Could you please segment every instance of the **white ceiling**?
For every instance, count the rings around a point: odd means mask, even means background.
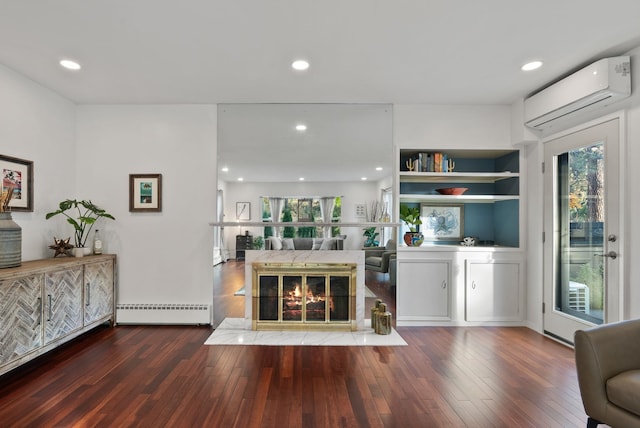
[[[390,176],[392,172],[392,109],[390,105],[377,104],[223,104],[218,106],[218,166],[230,168],[228,172],[220,171],[218,176],[225,181],[234,181],[241,177],[247,182],[290,182],[304,178],[304,182],[352,182],[361,180],[376,181]],[[294,128],[298,124],[305,124],[308,130],[301,132]]]
[[[620,53],[640,42],[640,1],[636,0],[482,0],[101,0],[0,0],[0,62],[78,103],[344,102],[483,104],[508,104],[554,79],[603,56]],[[61,57],[76,58],[84,67],[81,73],[67,73],[56,64]],[[290,62],[300,56],[311,61],[311,69],[305,74],[291,73]],[[535,73],[524,74],[518,67],[532,59],[542,59],[546,66]]]
[[[78,103],[345,103],[508,104],[601,57],[621,54],[640,43],[640,1],[636,0],[321,0],[0,0],[0,63]],[[79,73],[62,70],[57,62],[64,57],[75,59],[84,67]],[[305,73],[293,73],[289,63],[300,57],[310,60],[311,68]],[[544,67],[536,72],[523,73],[519,66],[532,59],[544,60]]]

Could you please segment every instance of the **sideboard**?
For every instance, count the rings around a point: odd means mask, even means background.
[[[89,330],[103,323],[115,324],[116,255],[97,255],[78,258],[55,258],[23,262],[20,267],[4,269],[0,270],[0,375],[5,373],[51,350]]]

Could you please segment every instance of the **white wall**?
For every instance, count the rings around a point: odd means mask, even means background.
[[[77,197],[91,200],[115,216],[117,221],[101,220],[99,227],[103,233],[105,252],[117,253],[119,265],[118,303],[211,303],[213,274],[212,265],[213,229],[207,224],[215,219],[217,126],[216,105],[163,105],[145,106],[107,105],[103,106],[78,106],[77,121]],[[161,173],[163,182],[162,200],[162,213],[130,213],[128,206],[129,175],[133,173]]]
[[[355,217],[355,204],[368,204],[374,201],[379,201],[382,187],[389,187],[389,180],[381,182],[307,182],[267,183],[229,182],[225,183],[225,221],[235,221],[235,212],[236,202],[251,202],[251,221],[261,221],[262,212],[260,204],[260,196],[321,196],[343,196],[342,207],[342,222],[364,222],[364,218]],[[225,242],[233,258],[235,248],[235,235],[242,234],[248,229],[253,236],[262,235],[262,228],[243,227],[240,222],[239,227],[225,228]],[[344,249],[360,249],[364,241],[361,228],[350,228],[342,227],[341,232],[347,235]]]
[[[490,148],[512,148],[511,137],[510,106],[451,106],[429,105],[394,105],[394,143],[397,149],[406,148],[432,148],[436,147],[444,149],[469,148],[485,149]]]
[[[14,212],[11,217],[22,227],[22,260],[27,261],[53,256],[53,251],[47,248],[53,243],[53,236],[64,237],[73,236],[73,231],[59,225],[52,221],[45,221],[45,213],[56,210],[60,201],[75,195],[75,105],[68,100],[5,67],[0,65],[0,154],[27,160],[34,161],[34,212]]]

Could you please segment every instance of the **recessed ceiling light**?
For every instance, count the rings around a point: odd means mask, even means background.
[[[302,132],[307,130],[307,126],[303,124],[297,124],[295,128],[299,131]]]
[[[305,60],[295,60],[291,65],[292,68],[298,71],[303,71],[308,69],[309,67],[309,62]]]
[[[80,70],[81,68],[80,64],[75,61],[67,59],[62,59],[64,60],[60,60],[59,64],[63,67],[70,70]]]
[[[224,172],[228,172],[229,170],[229,168],[225,166],[221,168],[221,171]]]
[[[361,177],[362,182],[363,181],[366,181],[367,179],[367,177]]]
[[[306,179],[304,177],[300,177],[299,180],[299,181],[303,181]]]
[[[521,68],[524,71],[531,71],[539,68],[543,65],[542,61],[538,61],[536,60],[523,65]]]
[[[236,180],[241,181],[245,180],[242,178],[244,177],[240,177]]]
[[[377,172],[378,171],[382,171],[383,169],[384,168],[379,166],[375,168]]]

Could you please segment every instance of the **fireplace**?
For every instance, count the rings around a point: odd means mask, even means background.
[[[252,300],[252,325],[254,330],[334,330],[351,331],[357,329],[355,313],[356,264],[342,263],[253,263]]]

